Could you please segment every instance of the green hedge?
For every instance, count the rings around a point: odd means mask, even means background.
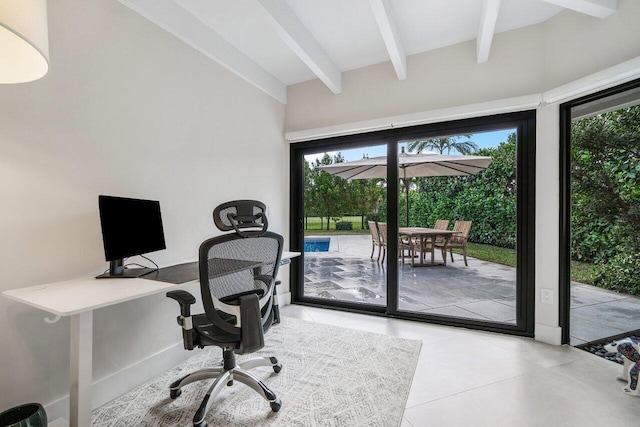
[[[596,264],[595,273],[597,286],[640,296],[640,105],[602,114],[573,122],[571,132],[571,171],[572,259]]]
[[[515,134],[508,136],[508,141],[501,143],[497,148],[481,149],[474,154],[493,157],[491,165],[485,170],[476,175],[460,177],[439,177],[417,178],[413,181],[417,191],[409,191],[409,226],[417,226],[428,227],[434,225],[437,219],[449,219],[451,229],[456,220],[470,220],[472,224],[469,240],[478,243],[511,248],[515,248],[516,238],[516,211],[517,201],[515,181],[516,161],[516,147]],[[398,202],[400,225],[405,226],[405,192],[401,191]],[[386,221],[386,203],[380,209],[380,221]]]
[[[335,229],[344,231],[347,230],[353,230],[353,223],[348,221],[337,221],[335,225]]]

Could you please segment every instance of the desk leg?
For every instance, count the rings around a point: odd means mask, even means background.
[[[90,427],[91,413],[92,360],[93,311],[89,311],[71,316],[70,359],[71,357],[70,370],[70,427]]]

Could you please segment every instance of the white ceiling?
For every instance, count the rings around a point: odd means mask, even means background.
[[[392,60],[398,78],[411,78],[406,69],[406,56],[476,39],[478,47],[477,62],[491,61],[490,47],[493,34],[541,23],[567,8],[601,19],[616,11],[616,0],[120,0],[120,1],[282,102],[286,103],[286,86],[319,78],[336,94],[341,92],[341,72]]]

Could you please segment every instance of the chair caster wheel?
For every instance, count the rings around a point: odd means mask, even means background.
[[[176,389],[178,390],[170,390],[170,397],[171,399],[175,399],[181,395],[182,391],[181,389]]]
[[[276,399],[275,401],[269,403],[273,412],[278,412],[280,409],[282,405],[282,404],[280,399]]]
[[[282,369],[283,365],[281,363],[277,363],[279,364],[273,366],[273,370],[275,373],[279,373]]]

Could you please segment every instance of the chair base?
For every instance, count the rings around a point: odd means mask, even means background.
[[[247,370],[261,366],[271,366],[275,373],[280,373],[282,366],[275,357],[259,357],[250,359],[240,364],[236,364],[236,356],[232,348],[223,348],[223,360],[219,367],[205,368],[191,373],[173,382],[169,387],[171,400],[180,396],[185,385],[202,380],[215,378],[193,419],[193,427],[206,427],[205,415],[208,413],[215,398],[225,386],[233,386],[234,379],[250,387],[268,401],[273,412],[278,412],[282,405],[280,399],[258,378]]]

